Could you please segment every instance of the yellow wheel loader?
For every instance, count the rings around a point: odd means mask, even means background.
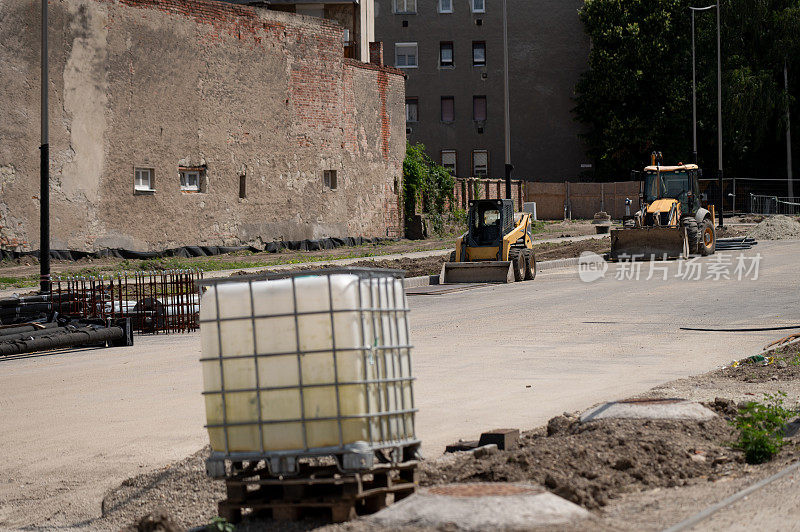
[[[532,248],[531,218],[529,213],[514,213],[513,201],[508,199],[470,201],[468,215],[468,231],[459,238],[448,262],[444,263],[440,275],[440,283],[497,282],[510,282],[534,279],[536,274],[535,257]]]
[[[701,207],[698,183],[698,166],[693,164],[670,166],[662,166],[654,162],[644,169],[644,190],[641,196],[641,207],[633,216],[627,215],[623,221],[623,229],[611,230],[611,260],[646,260],[668,258],[686,258],[694,252],[704,256],[715,253],[716,241],[713,206],[711,211]]]

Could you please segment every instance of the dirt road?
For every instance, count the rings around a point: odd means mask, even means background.
[[[410,299],[419,413],[417,428],[428,455],[438,454],[447,442],[501,426],[530,428],[564,411],[579,410],[599,401],[633,395],[668,380],[702,372],[759,350],[775,333],[717,333],[681,331],[680,326],[765,326],[800,323],[796,299],[800,283],[795,273],[800,241],[765,242],[746,253],[762,255],[758,280],[685,280],[675,277],[679,263],[668,263],[668,280],[658,277],[639,281],[613,279],[624,265],[611,265],[603,279],[584,284],[573,269],[543,271],[534,282],[480,288],[441,296],[417,296]],[[0,528],[77,525],[99,514],[102,495],[126,478],[184,457],[205,445],[198,336],[137,337],[137,346],[0,361],[0,442],[5,456],[0,468]]]

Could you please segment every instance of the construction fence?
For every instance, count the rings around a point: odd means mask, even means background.
[[[559,182],[537,182],[521,180],[512,180],[512,196],[517,210],[523,210],[523,202],[535,202],[537,218],[541,220],[590,219],[598,212],[605,211],[614,219],[621,219],[625,214],[625,199],[631,199],[633,212],[638,208],[642,181],[630,181],[595,183]],[[786,179],[745,178],[724,178],[721,191],[724,213],[745,212],[761,214],[777,214],[800,215],[800,197],[786,197]],[[471,199],[494,199],[505,198],[505,181],[501,179],[457,178],[454,190],[455,208],[466,209]],[[718,181],[712,178],[700,178],[699,183],[704,205],[716,205],[720,198],[720,189]],[[800,182],[795,182],[796,189],[800,191]]]
[[[456,182],[454,188],[454,208],[457,208],[466,210],[470,201],[474,199],[501,199],[506,198],[506,185],[504,179],[460,178],[456,178]],[[511,196],[514,201],[515,207],[518,211],[523,210],[523,201],[529,201],[525,199],[525,188],[531,184],[521,180],[512,180],[511,185]]]
[[[559,220],[568,218],[591,219],[596,212],[605,211],[614,219],[620,219],[625,213],[625,200],[631,198],[633,205],[638,205],[638,199],[641,185],[639,181],[628,181],[624,182],[592,183],[579,183],[569,182],[555,183],[529,182],[525,184],[527,202],[536,202],[537,218],[544,220]]]
[[[515,209],[522,211],[524,202],[536,202],[537,219],[546,220],[558,220],[572,217],[591,219],[597,211],[606,211],[615,219],[621,218],[625,212],[625,199],[630,198],[637,206],[641,182],[635,181],[603,183],[548,183],[519,180],[512,180],[511,186]],[[455,208],[466,209],[470,200],[477,199],[500,199],[506,197],[505,179],[457,178],[454,189],[454,198]]]

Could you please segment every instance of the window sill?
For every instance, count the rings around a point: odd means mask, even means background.
[[[484,68],[486,67],[486,63],[473,63],[472,67],[473,66],[475,68]]]
[[[155,189],[134,189],[134,195],[153,195],[156,191]]]
[[[455,120],[451,121],[447,121],[441,120],[440,123],[446,125],[451,125],[455,123]]]
[[[395,15],[416,15],[417,13],[418,12],[402,11],[396,12],[398,11],[394,12]]]
[[[455,65],[453,64],[440,64],[439,67],[440,70],[451,70],[455,69]]]
[[[182,193],[193,194],[201,193],[202,191],[198,189],[188,189],[182,188],[181,191]]]
[[[400,69],[415,69],[419,67],[417,66],[397,66],[396,64],[395,68]]]

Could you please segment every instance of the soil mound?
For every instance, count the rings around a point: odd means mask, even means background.
[[[469,455],[439,462],[423,463],[421,485],[461,482],[512,482],[531,481],[543,485],[555,494],[589,509],[605,506],[609,501],[625,492],[684,485],[709,480],[732,473],[735,462],[742,462],[741,454],[725,446],[736,438],[726,419],[718,418],[702,421],[652,420],[601,420],[581,424],[575,416],[560,416],[549,421],[547,428],[525,434],[518,449],[500,452],[478,459]]]
[[[800,239],[800,224],[793,218],[781,215],[775,215],[765,219],[748,232],[748,236],[761,240]]]

